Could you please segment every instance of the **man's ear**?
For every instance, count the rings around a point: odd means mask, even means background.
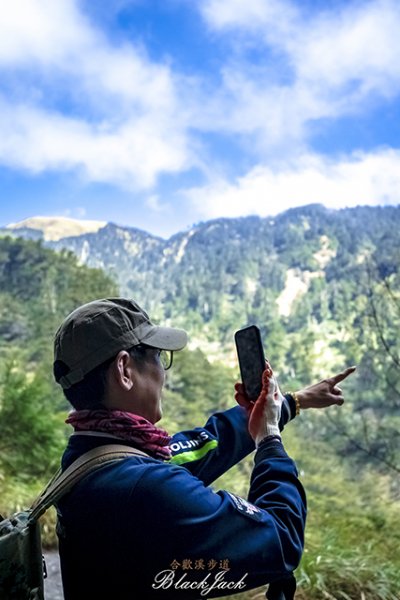
[[[115,382],[125,391],[131,390],[134,385],[134,370],[132,366],[132,362],[130,354],[127,351],[123,350],[118,353],[118,354],[113,362],[111,367],[112,371],[112,376]]]

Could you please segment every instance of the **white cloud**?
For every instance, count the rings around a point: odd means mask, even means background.
[[[2,0],[0,4],[1,8],[0,31],[0,64],[4,66],[29,65],[33,63],[46,64],[60,64],[91,42],[90,30],[77,10],[74,2],[62,0],[13,0],[13,2]]]
[[[301,4],[282,0],[206,0],[198,4],[200,10],[209,27],[220,34],[229,37],[233,50],[222,71],[222,85],[219,91],[220,111],[218,122],[221,129],[251,136],[261,158],[267,151],[282,154],[304,151],[304,145],[312,143],[309,125],[319,119],[334,118],[367,112],[371,100],[394,98],[400,91],[400,4],[393,0],[378,0],[374,2],[348,3],[339,9],[307,12]],[[254,69],[251,51],[255,47],[265,52],[265,64],[275,60],[275,69]]]
[[[156,213],[164,213],[169,210],[171,212],[171,208],[169,204],[161,201],[159,196],[157,194],[153,194],[151,195],[145,199],[145,203],[148,208]]]
[[[22,106],[12,106],[0,100],[0,160],[4,165],[24,168],[36,173],[49,169],[79,169],[86,179],[103,182],[113,181],[127,187],[151,186],[158,172],[182,169],[186,159],[184,138],[177,132],[164,128],[161,135],[158,128],[160,123],[145,116],[118,125],[94,124],[33,108]]]
[[[151,60],[143,47],[131,40],[123,44],[111,40],[83,14],[79,0],[0,0],[0,73],[4,78],[2,89],[8,91],[0,99],[0,164],[37,173],[52,170],[77,171],[90,181],[106,182],[129,188],[152,188],[162,173],[178,173],[197,166],[213,181],[219,163],[223,161],[208,141],[207,133],[222,133],[244,143],[247,155],[260,165],[235,183],[209,187],[215,198],[232,194],[232,210],[246,189],[269,190],[284,203],[292,191],[297,201],[310,201],[306,175],[319,185],[320,194],[329,197],[328,189],[345,174],[333,178],[334,165],[313,156],[310,124],[320,119],[337,117],[367,110],[370,97],[391,98],[400,92],[400,4],[393,0],[346,3],[338,12],[313,10],[306,14],[300,0],[198,0],[197,6],[215,36],[230,36],[232,52],[221,59],[220,73],[187,78],[175,72],[171,66]],[[265,52],[265,59],[254,65],[249,50],[257,48],[258,58]],[[342,159],[339,165],[353,165],[351,171],[363,159]],[[155,211],[161,205],[150,189],[149,201]],[[272,171],[272,162],[281,162],[278,171]],[[367,198],[377,191],[368,189],[363,191]],[[211,213],[213,208],[206,202],[204,208]],[[297,191],[295,182],[302,184]]]
[[[294,3],[286,0],[225,0],[222,2],[219,0],[200,0],[198,6],[205,19],[211,27],[218,30],[229,29],[243,29],[249,31],[255,31],[260,30],[270,39],[276,39],[276,43],[279,43],[279,35],[293,29],[299,18],[299,11]]]
[[[321,87],[327,85],[329,90],[342,88],[343,95],[351,99],[354,91],[357,90],[356,100],[363,100],[370,91],[383,96],[400,93],[400,39],[398,34],[400,26],[400,4],[386,1],[380,1],[344,10],[333,20],[329,13],[315,19],[314,25],[304,31],[305,35],[293,44],[293,54],[299,79],[313,82]]]
[[[199,219],[208,219],[220,217],[235,217],[254,214],[262,216],[274,215],[292,207],[312,203],[321,203],[330,208],[340,208],[361,205],[400,204],[400,151],[383,150],[373,154],[357,154],[349,158],[335,161],[314,155],[305,155],[297,159],[295,163],[282,165],[274,170],[261,166],[255,168],[232,184],[222,181],[217,181],[207,187],[192,189],[187,195]]]
[[[167,66],[151,62],[147,57],[144,49],[131,43],[118,46],[111,44],[100,30],[95,28],[79,10],[79,3],[74,0],[15,0],[11,3],[3,0],[2,15],[0,22],[0,65],[3,69],[32,68],[36,70],[38,85],[46,84],[46,77],[53,79],[56,85],[66,86],[72,84],[86,93],[84,101],[94,101],[104,109],[103,99],[95,96],[100,93],[106,96],[108,101],[114,96],[114,108],[119,108],[123,101],[136,102],[149,110],[153,108],[173,109],[175,100],[173,76]]]
[[[132,45],[114,46],[79,12],[77,3],[73,0],[14,0],[12,4],[4,2],[4,13],[0,22],[0,68],[12,83],[6,97],[0,97],[0,161],[8,166],[36,172],[48,170],[79,170],[87,180],[113,183],[130,188],[152,186],[160,173],[183,171],[191,161],[184,114],[180,107],[175,79],[169,67],[151,62],[143,50]],[[59,107],[59,99],[71,104],[69,111]],[[22,75],[29,83],[23,89],[18,82]]]

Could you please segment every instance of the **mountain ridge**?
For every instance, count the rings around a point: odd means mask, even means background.
[[[40,239],[44,245],[59,252],[70,251],[78,257],[80,264],[102,269],[116,281],[121,295],[139,298],[155,319],[172,320],[183,327],[193,321],[201,335],[211,340],[230,331],[233,323],[265,320],[265,308],[275,316],[290,319],[299,302],[315,302],[310,308],[311,313],[324,314],[324,297],[329,296],[330,310],[337,311],[337,290],[347,286],[349,277],[356,282],[365,270],[365,261],[371,259],[376,263],[381,274],[386,275],[397,270],[396,255],[400,225],[400,206],[374,207],[365,206],[337,210],[329,209],[319,204],[312,204],[285,211],[273,217],[250,216],[235,218],[220,218],[198,223],[189,229],[175,234],[166,240],[137,228],[108,223],[96,231],[54,240],[40,238],[40,231],[27,228],[0,230],[0,234]]]

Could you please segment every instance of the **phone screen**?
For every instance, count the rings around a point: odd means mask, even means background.
[[[254,325],[240,330],[235,333],[235,340],[239,362],[242,381],[244,386],[247,397],[252,400],[256,399],[261,391],[262,383],[262,374],[265,369],[265,361],[259,328]]]

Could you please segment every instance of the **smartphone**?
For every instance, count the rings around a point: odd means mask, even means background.
[[[265,369],[265,359],[260,332],[257,326],[253,325],[237,331],[234,336],[238,357],[241,377],[247,397],[251,400],[256,400],[262,390],[262,374]]]

